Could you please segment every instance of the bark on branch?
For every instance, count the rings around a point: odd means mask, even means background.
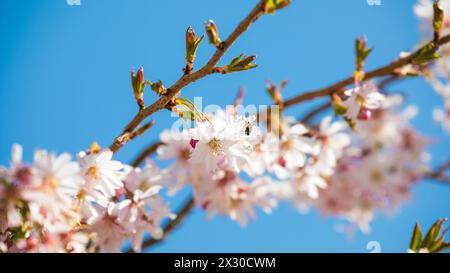
[[[310,101],[322,97],[329,96],[334,93],[342,93],[346,87],[354,83],[354,78],[352,76],[321,89],[303,92],[300,94],[284,101],[285,108],[307,101]],[[389,64],[374,70],[370,71],[366,73],[364,79],[366,80],[374,78],[383,76],[387,76],[393,74],[395,70],[409,64],[413,63],[414,60],[420,53],[428,44],[417,50],[413,53],[406,57],[400,58],[394,61]],[[438,47],[442,45],[450,42],[450,34],[439,39],[436,44]]]
[[[178,95],[182,88],[212,73],[218,63],[225,53],[231,46],[249,27],[256,20],[264,13],[263,4],[265,1],[261,0],[245,18],[239,24],[224,42],[223,41],[206,65],[200,69],[190,74],[184,74],[177,82],[167,89],[168,92],[151,105],[142,109],[138,113],[126,127],[122,133],[118,136],[110,147],[111,151],[115,152],[121,148],[125,143],[118,141],[124,135],[134,131],[147,117],[160,110],[164,109],[171,100]],[[177,213],[177,218],[168,222],[164,229],[164,236],[162,240],[182,222],[195,206],[195,202],[192,196],[187,201]],[[149,156],[156,151],[157,147],[162,143],[155,143],[144,150],[133,162],[133,166],[138,166]],[[148,248],[161,241],[150,238],[144,241],[142,245],[142,249]],[[131,248],[127,252],[133,252]]]
[[[263,6],[264,0],[262,0],[257,4],[249,14],[245,17],[228,37],[217,49],[206,65],[194,72],[189,74],[183,74],[172,86],[167,89],[167,93],[159,98],[157,101],[139,111],[135,117],[131,120],[120,135],[116,137],[114,141],[110,146],[111,151],[116,152],[126,143],[122,141],[123,136],[132,132],[142,123],[142,121],[156,112],[165,108],[172,99],[176,97],[183,88],[192,83],[212,73],[214,69],[225,53],[238,38],[248,29],[251,24],[261,16],[264,12]]]

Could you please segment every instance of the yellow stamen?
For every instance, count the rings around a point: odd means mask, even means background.
[[[210,140],[208,144],[212,151],[213,155],[216,155],[220,153],[223,147],[223,145],[220,140],[214,138]]]
[[[378,183],[382,181],[384,177],[382,172],[378,170],[373,170],[371,174],[371,176],[372,180],[376,183]]]
[[[95,154],[97,154],[101,149],[99,145],[95,142],[93,142],[90,147],[90,153]]]
[[[357,95],[357,101],[360,105],[364,105],[365,103],[365,98],[363,96],[359,95]]]
[[[48,175],[50,176],[46,176],[43,180],[44,184],[49,187],[53,189],[56,188],[57,188],[58,184],[59,184],[57,180],[54,176]]]
[[[99,171],[97,167],[95,166],[93,166],[89,168],[86,172],[87,175],[94,179],[98,179],[99,173]]]
[[[282,141],[281,148],[281,149],[286,151],[287,150],[291,150],[294,146],[294,144],[292,140],[289,139],[287,140],[283,142]]]

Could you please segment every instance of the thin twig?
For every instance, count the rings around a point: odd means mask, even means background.
[[[174,97],[176,97],[184,87],[212,73],[215,67],[218,63],[225,53],[238,38],[242,34],[248,29],[250,25],[264,13],[263,6],[264,0],[261,0],[246,17],[245,17],[228,37],[217,49],[209,61],[200,69],[190,74],[185,74],[179,78],[177,82],[167,89],[167,93],[162,96],[155,102],[139,111],[135,117],[129,123],[118,137],[116,137],[114,142],[110,146],[111,151],[115,152],[121,148],[125,143],[119,140],[123,138],[122,136],[134,131],[144,119],[158,111],[164,109]]]
[[[235,29],[224,42],[223,41],[214,54],[204,67],[193,73],[184,75],[173,85],[167,89],[167,93],[159,98],[158,100],[151,105],[141,110],[125,128],[121,135],[116,138],[110,148],[114,153],[118,150],[125,144],[116,140],[121,138],[121,136],[134,131],[145,118],[160,110],[165,108],[168,103],[187,85],[212,73],[213,70],[224,54],[237,39],[242,34],[248,29],[251,24],[259,18],[263,13],[263,6],[264,0],[261,0],[240,24]],[[177,213],[177,217],[173,220],[169,221],[167,225],[163,228],[164,232],[164,237],[160,240],[156,240],[152,238],[145,240],[142,244],[142,250],[160,242],[183,221],[194,207],[195,203],[194,198],[190,197]],[[142,163],[145,159],[154,152],[161,143],[155,143],[143,151],[133,162],[133,166],[137,166]],[[126,252],[133,252],[131,249]]]
[[[302,117],[297,119],[302,123],[307,124],[314,118],[318,115],[332,107],[332,102],[330,101],[326,101],[326,102],[315,107],[308,112]],[[387,94],[388,92],[384,89],[390,84],[396,81],[397,80],[404,79],[394,76],[383,79],[379,84],[377,84],[378,89],[380,89],[383,93]],[[404,97],[406,96],[402,94],[400,94]]]
[[[304,124],[308,124],[314,117],[327,110],[330,108],[331,108],[332,103],[329,101],[326,102],[314,108],[304,116],[305,117],[300,118],[300,122]]]
[[[189,197],[187,202],[184,203],[179,210],[176,218],[168,222],[163,228],[164,232],[164,236],[162,239],[158,240],[151,238],[145,240],[142,244],[141,249],[145,249],[154,245],[160,242],[182,222],[187,216],[194,207],[195,203],[193,197]],[[140,165],[146,158],[155,153],[158,147],[165,144],[157,142],[150,145],[141,152],[132,162],[132,166],[136,167]],[[135,252],[131,248],[124,252],[130,253]]]
[[[450,176],[441,176],[437,177],[433,177],[432,179],[438,182],[442,182],[448,184],[450,184]]]
[[[155,152],[160,145],[164,145],[160,142],[157,142],[150,145],[141,152],[133,161],[131,165],[134,167],[136,167],[140,165],[145,159]]]
[[[163,241],[168,235],[170,233],[177,227],[178,227],[181,222],[186,218],[193,209],[195,206],[195,202],[193,198],[194,197],[189,197],[188,199],[178,212],[176,218],[168,222],[168,224],[162,229],[164,229],[164,233],[163,237],[159,240],[157,240],[153,238],[146,239],[142,244],[141,248],[143,250],[148,248]],[[127,253],[133,253],[134,251],[132,249],[128,249]]]
[[[436,180],[441,182],[450,183],[450,177],[446,175],[445,174],[448,169],[450,169],[450,160],[448,160],[439,165],[435,170],[431,171],[424,176],[424,178],[426,178]]]
[[[296,96],[284,101],[284,106],[289,107],[301,103],[305,101],[310,101],[320,97],[328,96],[334,93],[341,93],[348,86],[354,83],[354,78],[351,76],[334,84],[327,87],[321,89],[304,92]],[[427,44],[408,56],[398,59],[391,63],[387,65],[371,71],[366,73],[364,79],[366,80],[374,78],[383,76],[387,76],[393,74],[396,69],[412,63],[419,54],[428,44]],[[450,42],[450,34],[442,37],[435,45],[439,46]]]
[[[383,91],[390,85],[398,80],[402,79],[406,79],[408,77],[401,77],[397,75],[391,75],[381,80],[377,85],[379,90]]]
[[[263,13],[262,6],[263,1],[260,1],[250,13],[236,28],[224,42],[218,48],[206,65],[194,73],[183,75],[177,82],[167,89],[167,93],[161,97],[151,105],[141,110],[125,128],[121,135],[115,139],[120,139],[123,134],[126,134],[134,131],[144,119],[156,112],[165,108],[173,98],[177,96],[184,87],[212,73],[215,67],[229,47],[233,44],[240,35],[245,32],[252,23]],[[283,104],[287,107],[306,101],[321,97],[328,96],[336,92],[340,92],[346,87],[354,82],[353,77],[349,77],[330,86],[319,90],[309,91],[287,100]],[[179,225],[194,207],[195,201],[191,196],[186,203],[179,210],[177,218],[169,222],[164,228],[164,237],[160,240],[156,240],[152,238],[145,240],[142,245],[142,249],[150,247],[160,242],[172,231]],[[366,73],[365,79],[369,79],[382,76],[387,76],[393,74],[395,69],[402,67],[413,62],[420,49],[407,57],[401,58],[385,66]],[[132,164],[139,165],[147,156],[155,151],[157,146],[152,145],[141,154]],[[321,106],[315,112],[309,114],[302,119],[306,122],[319,112],[325,110],[329,107],[329,103]],[[115,152],[125,144],[117,141],[115,141],[109,148]],[[437,43],[437,46],[450,42],[450,34],[441,38]],[[430,177],[435,177],[436,175],[432,173]],[[130,250],[127,252],[134,252]]]

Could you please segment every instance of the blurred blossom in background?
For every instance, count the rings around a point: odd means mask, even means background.
[[[145,67],[145,77],[153,81],[162,80],[168,86],[179,78],[184,62],[184,34],[187,26],[192,25],[198,33],[203,32],[203,23],[213,18],[223,36],[229,33],[254,5],[257,1],[194,1],[94,0],[73,1],[57,0],[19,0],[3,2],[0,12],[0,102],[0,165],[9,165],[11,144],[20,142],[24,147],[24,159],[30,161],[34,148],[43,148],[60,153],[67,152],[74,154],[96,141],[106,147],[136,112],[136,107],[129,82],[130,67]],[[202,95],[203,104],[230,105],[241,85],[247,89],[244,104],[270,104],[270,99],[263,88],[266,78],[278,83],[286,79],[290,82],[282,93],[287,98],[303,90],[320,88],[350,75],[354,69],[354,38],[363,35],[367,37],[369,45],[376,47],[367,60],[365,69],[369,70],[385,64],[396,58],[401,51],[410,51],[420,43],[423,36],[413,9],[414,1],[372,1],[356,0],[340,1],[318,0],[300,0],[273,16],[265,16],[237,41],[223,59],[222,64],[241,53],[257,54],[259,68],[241,73],[208,77],[185,88],[182,94],[189,99]],[[151,250],[161,252],[370,252],[368,242],[376,241],[384,252],[406,252],[415,221],[429,227],[437,218],[450,216],[450,186],[430,181],[425,181],[415,186],[411,200],[389,215],[377,215],[368,234],[357,232],[350,239],[343,231],[343,223],[337,219],[325,217],[315,210],[300,215],[291,204],[281,204],[270,216],[258,211],[258,219],[243,227],[227,218],[218,217],[206,221],[206,213],[199,208],[164,242]],[[442,107],[442,98],[421,78],[411,78],[394,85],[389,89],[406,94],[407,104],[412,103],[418,106],[419,112],[411,123],[432,142],[429,148],[433,166],[447,159],[450,152],[449,133],[433,120],[433,108]],[[142,137],[129,143],[117,155],[117,159],[129,163],[139,150],[160,137],[159,133],[177,120],[165,110],[154,115],[156,122],[153,128]],[[215,49],[203,43],[197,53],[197,66],[206,62]],[[288,115],[299,116],[319,103],[313,102],[286,110]],[[186,190],[169,202],[175,210],[187,194]],[[157,97],[148,91],[145,98],[148,103]]]

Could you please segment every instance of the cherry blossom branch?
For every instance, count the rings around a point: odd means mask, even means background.
[[[380,81],[377,86],[378,86],[378,89],[382,90],[382,91],[386,89],[386,87],[390,85],[398,80],[403,79],[405,79],[405,77],[400,77],[397,75],[392,75],[390,76],[389,76]]]
[[[195,207],[195,203],[193,197],[189,197],[188,201],[183,205],[177,214],[177,218],[169,222],[164,228],[164,236],[162,239],[158,240],[151,238],[145,240],[142,245],[142,250],[153,246],[163,241],[168,234],[173,231],[176,227],[182,223],[182,222],[193,209]],[[450,159],[440,165],[433,171],[427,174],[424,178],[430,178],[445,182],[450,183],[450,178],[444,175],[445,171],[450,168]],[[147,148],[144,152],[139,155],[138,158],[144,158],[155,151],[160,144],[161,143],[155,143]],[[134,251],[131,249],[126,252],[131,253]],[[144,160],[142,159],[137,165]]]
[[[318,98],[332,95],[334,93],[340,93],[344,91],[344,88],[354,83],[354,77],[352,76],[345,79],[335,83],[327,87],[321,89],[304,92],[287,100],[284,101],[284,108],[299,104],[306,101],[310,101]],[[404,66],[410,64],[414,63],[415,59],[420,56],[430,43],[429,43],[424,46],[420,48],[413,53],[405,57],[397,59],[389,64],[374,70],[370,71],[366,73],[364,79],[366,80],[379,77],[386,76],[393,74],[395,70]],[[439,39],[434,45],[437,47],[450,42],[450,34]]]
[[[438,177],[434,177],[433,179],[439,182],[447,183],[450,184],[450,176],[440,176]]]
[[[309,111],[305,113],[302,117],[298,118],[298,119],[301,123],[306,124],[310,123],[310,121],[318,115],[332,108],[332,102],[330,101],[326,101],[326,102],[319,105],[313,108]],[[377,84],[378,89],[387,93],[385,89],[389,85],[397,80],[404,79],[395,75],[393,75],[384,79]]]
[[[126,143],[122,141],[124,135],[134,131],[145,118],[166,107],[172,99],[178,95],[182,88],[195,81],[215,72],[215,67],[230,46],[236,41],[238,37],[246,31],[252,23],[258,19],[264,13],[265,9],[264,4],[266,0],[261,0],[247,16],[235,29],[224,42],[221,42],[214,54],[204,67],[193,73],[186,73],[173,85],[167,89],[167,93],[150,106],[141,109],[129,124],[125,128],[121,135],[116,138],[110,148],[114,153],[118,150]],[[188,201],[181,207],[177,214],[177,218],[168,222],[164,228],[164,237],[160,240],[156,240],[152,238],[145,240],[142,245],[142,249],[147,248],[161,241],[173,230],[178,226],[194,207],[195,203],[193,197],[190,197]],[[148,156],[155,152],[157,148],[161,143],[155,143],[144,150],[133,162],[133,166],[137,166],[143,162]],[[126,252],[132,252],[131,249]]]
[[[265,1],[261,1],[238,26],[226,40],[219,45],[217,50],[207,64],[199,70],[191,74],[187,73],[180,78],[175,84],[168,88],[166,93],[161,98],[151,105],[142,109],[126,127],[122,135],[127,134],[134,131],[145,118],[162,109],[167,107],[171,100],[178,95],[181,89],[193,82],[215,72],[217,64],[226,51],[231,45],[263,12],[262,3]],[[308,92],[290,99],[284,102],[284,106],[287,107],[300,103],[304,101],[331,95],[340,92],[347,86],[354,82],[354,78],[350,77],[333,85],[320,90]],[[423,47],[414,53],[406,57],[397,60],[388,65],[369,72],[365,75],[365,79],[391,75],[385,83],[389,83],[395,80],[394,70],[409,64],[413,63],[420,53]],[[194,207],[195,203],[191,196],[178,212],[178,217],[167,224],[164,228],[164,237],[166,236],[178,226]],[[156,150],[160,143],[155,143],[142,152],[136,159],[133,164],[139,165],[142,161]],[[316,115],[330,107],[330,102],[319,106],[303,118],[303,122],[307,122]],[[151,238],[144,241],[142,248],[144,249],[152,246],[163,240],[156,240]],[[116,151],[126,144],[120,141],[115,141],[111,146],[111,150]],[[436,42],[437,46],[450,42],[450,35],[444,37]],[[439,175],[433,172],[430,176],[436,178],[441,177],[444,170]],[[122,139],[120,135],[117,139]]]
[[[114,153],[118,150],[126,143],[122,141],[124,135],[126,135],[134,131],[145,118],[162,109],[180,92],[183,87],[214,72],[215,67],[230,46],[236,41],[238,37],[246,31],[253,22],[259,18],[264,12],[264,0],[261,0],[247,16],[236,28],[224,42],[221,42],[214,54],[204,67],[197,71],[191,74],[185,74],[173,85],[167,89],[167,93],[151,105],[145,108],[141,109],[133,119],[125,128],[121,135],[117,137],[110,148]],[[164,237],[177,227],[194,207],[195,203],[192,196],[188,200],[177,213],[177,218],[169,222],[164,228]],[[161,143],[155,143],[144,150],[133,162],[133,166],[137,166],[150,155],[155,152],[157,148]],[[144,241],[142,245],[142,250],[162,241],[151,238]],[[132,252],[131,249],[126,252]]]
[[[110,146],[110,150],[114,152],[118,151],[126,142],[125,140],[125,136],[133,132],[146,118],[163,109],[171,102],[171,100],[177,96],[183,88],[192,83],[213,73],[218,63],[224,55],[225,53],[231,46],[249,27],[256,20],[265,12],[265,0],[261,0],[244,19],[238,25],[225,41],[221,42],[217,49],[205,66],[192,73],[182,75],[177,82],[174,83],[171,87],[167,88],[167,92],[151,105],[141,109],[136,115],[128,124],[123,131],[114,141]]]
[[[450,160],[447,160],[441,164],[433,171],[432,171],[425,175],[424,179],[425,178],[433,179],[441,182],[450,183],[450,177],[445,175],[445,173],[449,168],[450,170]]]

